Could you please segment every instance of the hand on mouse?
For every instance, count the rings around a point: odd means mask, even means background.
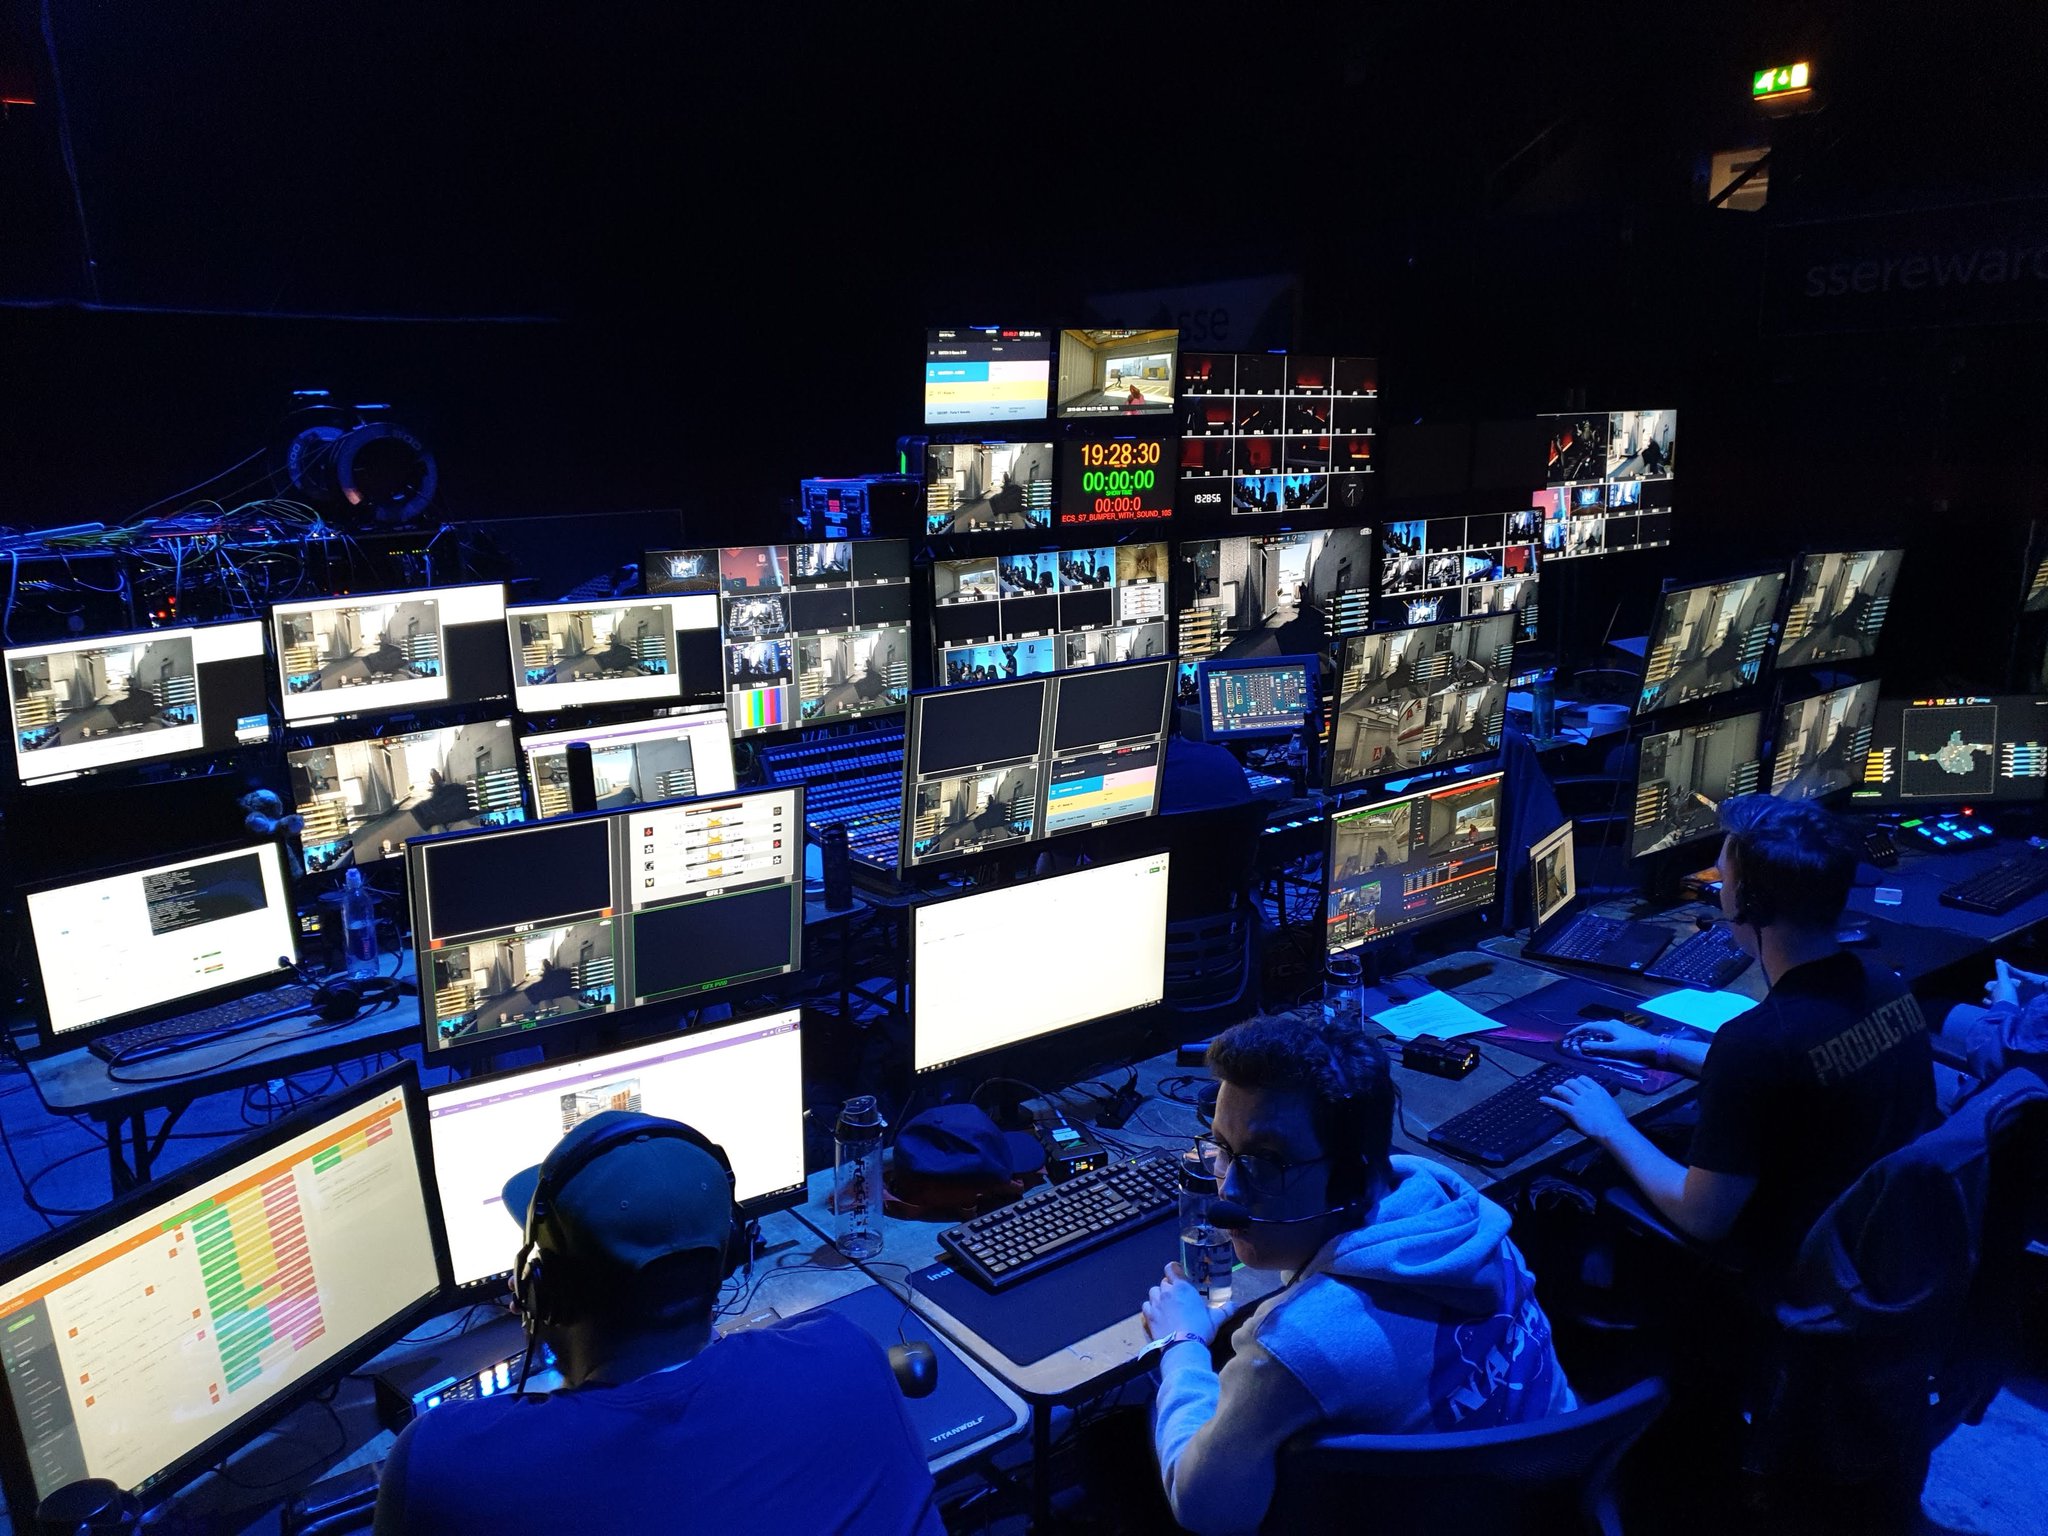
[[[1152,1288],[1141,1308],[1148,1334],[1155,1339],[1177,1333],[1193,1333],[1205,1343],[1213,1340],[1217,1320],[1198,1289],[1188,1280],[1179,1262],[1170,1262],[1160,1283]]]
[[[1648,1031],[1615,1019],[1602,1019],[1580,1025],[1567,1032],[1562,1042],[1566,1049],[1585,1056],[1642,1061],[1654,1060],[1661,1037]]]

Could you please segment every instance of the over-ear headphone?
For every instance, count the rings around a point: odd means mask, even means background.
[[[395,1000],[401,994],[401,983],[396,977],[378,977],[361,978],[337,977],[322,983],[315,990],[309,1006],[324,1019],[341,1022],[353,1019],[367,1006]]]
[[[670,1138],[685,1141],[708,1153],[726,1174],[730,1224],[721,1254],[720,1279],[730,1276],[746,1258],[749,1245],[736,1197],[736,1179],[725,1149],[690,1126],[650,1116],[635,1116],[631,1121],[612,1126],[571,1150],[555,1167],[544,1161],[526,1216],[522,1245],[515,1259],[511,1279],[512,1297],[531,1339],[541,1326],[563,1322],[573,1314],[574,1287],[563,1273],[560,1259],[545,1261],[540,1242],[561,1193],[576,1175],[612,1150],[642,1139]]]

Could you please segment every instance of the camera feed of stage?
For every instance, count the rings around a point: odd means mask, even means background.
[[[1640,714],[1720,695],[1754,684],[1770,649],[1785,578],[1780,573],[1773,572],[1663,593],[1647,643],[1644,680],[1637,707]]]
[[[1054,444],[1048,442],[928,443],[925,458],[926,533],[930,535],[1050,529],[1054,507]]]
[[[1382,625],[1404,626],[1507,613],[1515,615],[1517,639],[1535,640],[1538,620],[1537,552],[1542,520],[1533,508],[1499,514],[1389,522],[1381,539],[1380,586],[1373,617]]]
[[[286,754],[291,797],[304,822],[301,836],[308,873],[401,856],[406,839],[431,833],[521,823],[526,817],[514,733],[509,719],[330,745]]]
[[[1543,521],[1541,545],[1545,559],[1579,558],[1669,545],[1676,446],[1676,410],[1663,409],[1571,414],[1549,417],[1545,490],[1535,493],[1534,506]]]
[[[1514,616],[1504,615],[1350,637],[1343,645],[1330,752],[1329,785],[1334,789],[1404,772],[1442,767],[1488,754],[1499,747],[1505,716],[1508,677],[1512,669]]]
[[[1331,817],[1328,853],[1329,880],[1326,909],[1326,949],[1332,952],[1353,948],[1396,932],[1438,922],[1492,903],[1497,891],[1502,776],[1496,772],[1436,789],[1372,801]]]
[[[1719,804],[1730,796],[1756,792],[1761,780],[1759,749],[1761,714],[1753,712],[1645,736],[1640,743],[1630,854],[1640,858],[1719,834]]]
[[[1063,419],[1114,416],[1164,415],[1173,413],[1178,335],[1177,329],[1068,329],[1060,332],[1057,382],[1058,416]]]

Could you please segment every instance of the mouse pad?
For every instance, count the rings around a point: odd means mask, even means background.
[[[943,1262],[912,1273],[910,1285],[1016,1363],[1030,1364],[1135,1314],[1151,1289],[1163,1276],[1165,1264],[1179,1255],[1172,1211],[1150,1225],[1001,1292],[991,1293]]]
[[[1658,1093],[1681,1080],[1679,1075],[1634,1063],[1602,1061],[1562,1049],[1559,1043],[1568,1031],[1599,1016],[1614,1017],[1626,1011],[1639,1011],[1642,999],[1622,990],[1580,977],[1562,977],[1528,994],[1488,1008],[1488,1014],[1500,1027],[1478,1038],[1483,1044],[1497,1044],[1534,1059],[1574,1068],[1602,1081],[1647,1094]],[[1684,1027],[1651,1014],[1647,1028],[1654,1033],[1695,1035]]]
[[[925,1444],[927,1459],[932,1461],[962,1445],[1017,1428],[1025,1416],[1008,1407],[972,1370],[948,1342],[932,1331],[898,1294],[877,1283],[833,1300],[823,1307],[852,1320],[886,1349],[901,1342],[923,1342],[933,1347],[937,1364],[935,1390],[923,1398],[904,1398],[909,1419]]]

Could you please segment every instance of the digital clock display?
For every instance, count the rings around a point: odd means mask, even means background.
[[[1070,443],[1064,451],[1059,523],[1069,525],[1164,519],[1173,514],[1178,464],[1167,443],[1158,438],[1114,438]]]

